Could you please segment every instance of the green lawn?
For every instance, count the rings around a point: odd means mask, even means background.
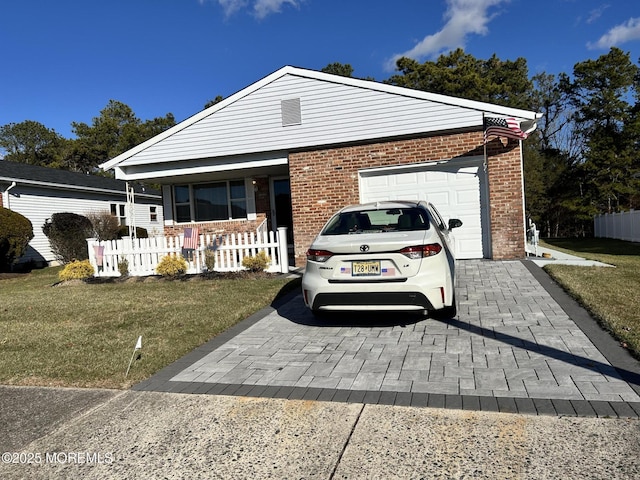
[[[0,384],[125,388],[146,378],[221,332],[269,304],[279,295],[298,286],[300,281],[277,276],[265,276],[242,278],[193,279],[188,281],[147,280],[116,283],[92,284],[77,281],[56,285],[59,268],[49,268],[15,277],[0,279]],[[125,373],[139,335],[143,336],[140,360],[135,361],[127,378]]]
[[[562,250],[587,258],[613,265],[617,268],[597,267],[586,267],[559,265],[549,265],[544,269],[575,298],[617,339],[626,346],[636,358],[640,358],[640,244],[608,239],[547,239],[543,244],[555,249]]]

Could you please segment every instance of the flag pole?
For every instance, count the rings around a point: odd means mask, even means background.
[[[483,159],[483,166],[484,172],[486,175],[488,167],[487,148],[486,127],[485,114],[486,113],[482,112],[482,123],[483,145],[483,152],[484,150]]]
[[[136,353],[136,351],[141,349],[142,347],[142,337],[140,334],[137,341],[127,369],[125,376],[125,378],[127,377],[129,372]]]

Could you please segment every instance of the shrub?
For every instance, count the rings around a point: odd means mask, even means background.
[[[271,261],[270,257],[266,253],[265,251],[261,251],[254,256],[245,257],[242,262],[242,266],[253,272],[260,272],[266,270],[269,265]]]
[[[125,277],[129,274],[128,263],[127,259],[123,259],[118,262],[118,270],[121,276]]]
[[[25,217],[18,213],[0,206],[0,224],[2,227],[0,230],[0,271],[10,270],[11,266],[25,253],[28,243],[33,237],[33,228],[31,222]]]
[[[118,231],[117,238],[119,239],[124,237],[129,236],[129,227],[125,225],[121,226],[120,226]],[[148,238],[148,232],[145,228],[141,227],[136,227],[136,238]]]
[[[215,267],[215,255],[214,251],[207,249],[204,253],[204,262],[206,267],[209,272],[213,271]]]
[[[86,240],[93,234],[93,226],[87,217],[73,213],[64,212],[66,213],[54,213],[45,223],[42,228],[44,234],[48,237],[52,251],[58,260],[65,264],[75,260],[84,260],[88,259],[88,248]]]
[[[94,270],[88,259],[81,261],[73,261],[69,263],[60,271],[59,276],[60,281],[64,281],[78,279],[84,279],[92,277],[94,274]]]
[[[184,274],[187,271],[188,265],[185,259],[180,255],[165,255],[160,261],[155,271],[160,275],[167,277],[173,277]]]
[[[101,241],[118,239],[118,233],[120,228],[119,219],[108,211],[100,211],[89,213],[87,217],[91,223],[93,228],[93,237],[97,238],[100,242]]]

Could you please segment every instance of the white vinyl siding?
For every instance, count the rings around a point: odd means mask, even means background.
[[[289,149],[357,141],[478,126],[482,124],[482,113],[475,110],[398,94],[287,74],[180,130],[123,161],[118,167],[150,164],[273,151],[285,151]],[[300,98],[301,124],[282,127],[282,99]]]
[[[57,213],[69,212],[84,215],[92,212],[105,211],[110,212],[112,204],[126,205],[126,196],[124,190],[122,196],[103,194],[93,194],[89,192],[75,192],[63,190],[41,188],[17,185],[10,192],[10,208],[28,218],[32,222],[34,237],[30,242],[28,253],[19,261],[24,262],[29,260],[50,262],[55,260],[50,248],[48,238],[43,234],[42,227],[46,220],[50,218],[52,214]],[[136,226],[145,228],[151,236],[162,234],[163,230],[163,210],[158,201],[150,203],[148,199],[141,197],[136,197],[135,209],[136,221]],[[155,205],[158,218],[156,222],[150,222],[150,205]]]

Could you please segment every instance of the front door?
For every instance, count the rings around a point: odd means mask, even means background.
[[[271,198],[272,212],[272,223],[274,230],[278,227],[287,227],[287,242],[291,247],[293,244],[293,225],[291,200],[290,181],[288,177],[272,178]]]

